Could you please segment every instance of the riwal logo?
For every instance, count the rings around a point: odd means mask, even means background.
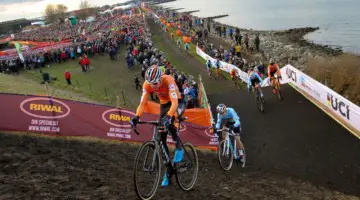
[[[212,126],[210,127],[205,130],[205,134],[210,137],[213,138],[217,138],[218,137],[217,134],[214,133],[214,129]]]
[[[21,111],[30,116],[39,118],[44,119],[56,119],[63,118],[70,114],[70,109],[68,105],[67,105],[63,102],[59,100],[45,97],[34,97],[36,98],[32,98],[24,100],[20,105],[20,107]]]
[[[110,109],[102,113],[102,119],[107,123],[113,126],[124,128],[130,128],[131,126],[130,122],[131,118],[135,116],[135,113],[129,111],[117,109],[116,108],[114,109]]]
[[[180,132],[182,132],[186,130],[186,127],[184,123],[182,123],[180,128]],[[179,127],[179,123],[178,122],[174,122],[175,127],[178,128]]]
[[[349,120],[350,120],[350,109],[348,105],[347,105],[343,102],[339,100],[331,94],[329,92],[327,95],[327,101],[329,106],[331,106],[333,110],[339,112],[341,115]]]

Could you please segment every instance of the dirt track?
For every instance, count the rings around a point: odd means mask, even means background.
[[[132,164],[138,145],[116,143],[108,143],[89,141],[85,142],[78,140],[67,140],[59,138],[51,138],[37,137],[8,134],[0,134],[0,199],[111,199],[136,199],[133,187],[132,176]],[[183,192],[175,184],[165,189],[159,189],[154,199],[359,199],[325,189],[300,180],[279,175],[275,172],[270,173],[250,167],[245,170],[235,167],[228,173],[224,173],[219,167],[214,153],[198,151],[200,162],[199,178],[195,190],[188,192]]]
[[[195,190],[188,192],[183,192],[175,185],[165,189],[159,189],[154,199],[258,199],[360,199],[360,164],[359,157],[360,145],[358,141],[335,122],[302,97],[292,89],[284,87],[285,101],[281,102],[269,99],[266,108],[264,115],[259,114],[254,106],[252,97],[244,91],[235,92],[229,88],[231,83],[224,80],[215,82],[204,77],[206,87],[214,90],[209,92],[209,99],[213,105],[222,102],[232,106],[241,114],[244,131],[244,140],[249,158],[249,164],[245,170],[235,167],[228,173],[224,173],[218,166],[215,154],[206,152],[199,152],[199,177]],[[55,139],[7,134],[0,134],[0,200],[10,199],[136,199],[132,179],[132,165],[138,146],[128,144],[96,142],[86,142],[75,140]],[[168,47],[167,52],[204,75],[206,70],[195,68],[200,64],[192,59],[186,59],[172,47]],[[335,190],[358,196],[354,197],[337,192]],[[229,92],[221,94],[217,93],[222,89]],[[170,45],[170,41],[164,37],[166,42]],[[296,122],[301,122],[299,126],[295,126]],[[266,97],[270,97],[269,93],[265,93]],[[227,88],[223,87],[228,84]]]

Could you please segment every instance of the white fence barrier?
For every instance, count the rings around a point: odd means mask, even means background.
[[[327,110],[331,112],[331,115],[335,116],[342,121],[350,125],[349,129],[355,129],[359,133],[360,131],[360,107],[351,102],[331,89],[310,77],[304,73],[290,65],[286,65],[286,66],[282,68],[283,79],[293,84],[302,91],[323,105],[323,107],[328,108]],[[358,133],[358,138],[360,136]]]
[[[337,119],[341,119],[341,121],[345,123],[344,125],[349,129],[360,139],[360,107],[351,102],[326,86],[315,80],[299,70],[290,65],[287,65],[281,69],[282,78],[281,82],[282,84],[287,83],[291,83],[303,92],[311,97],[319,103],[329,112],[328,114]],[[233,69],[237,70],[239,77],[243,82],[248,83],[248,74],[235,66],[221,61],[220,69],[229,73]],[[208,55],[199,48],[197,46],[196,50],[197,54],[206,60],[210,59],[213,65],[211,66],[215,66],[216,60]],[[269,86],[269,82],[266,78],[262,86],[263,87]]]

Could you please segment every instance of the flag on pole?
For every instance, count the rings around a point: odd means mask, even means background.
[[[21,46],[18,42],[14,42],[14,45],[17,51],[19,57],[22,62],[24,62],[24,58],[22,53]]]

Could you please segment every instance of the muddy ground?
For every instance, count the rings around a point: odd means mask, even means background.
[[[0,199],[85,199],[136,199],[132,178],[133,161],[139,145],[110,142],[71,140],[59,138],[37,137],[27,135],[9,134],[0,133]],[[220,169],[214,153],[198,151],[199,161],[199,177],[195,188],[189,192],[184,192],[175,184],[165,189],[160,188],[153,199],[260,199],[359,199],[313,185],[307,182],[287,177],[277,173],[267,172],[251,167],[244,169],[234,166],[230,172],[226,173]]]

